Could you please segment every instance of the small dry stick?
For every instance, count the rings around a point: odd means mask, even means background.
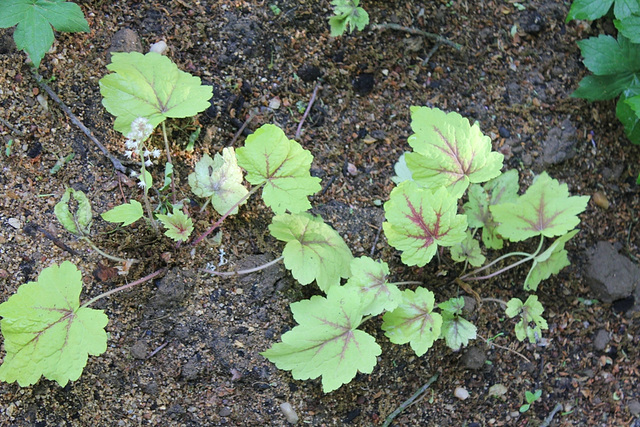
[[[298,140],[301,135],[302,129],[303,124],[309,113],[315,101],[319,87],[320,87],[318,83],[316,83],[315,87],[307,107],[296,130],[295,139]]]
[[[19,136],[24,136],[23,132],[22,132],[14,127],[13,125],[6,120],[4,118],[0,117],[0,123],[4,124],[6,126],[14,133]]]
[[[380,236],[385,218],[383,217],[380,222],[379,228],[378,226],[375,238],[372,246],[370,255],[373,257],[375,252],[376,247]]]
[[[227,144],[227,148],[233,146],[236,141],[243,132],[250,122],[252,121],[256,114],[255,114],[254,110],[250,110],[249,115],[247,119],[236,133],[231,141]]]
[[[410,34],[422,36],[433,40],[439,43],[448,45],[452,47],[457,50],[461,50],[462,46],[459,44],[451,41],[437,34],[432,33],[423,31],[415,28],[408,27],[397,24],[389,23],[382,24],[371,25],[371,29],[381,30],[385,30],[389,29],[406,32]]]
[[[488,341],[488,340],[479,335],[477,336],[484,341],[489,345],[492,345],[501,349],[514,353],[524,359],[527,363],[531,364],[532,362],[527,357],[515,350],[509,348],[505,346],[500,345],[492,341]]]
[[[106,147],[95,138],[92,133],[66,105],[61,100],[51,88],[43,81],[43,77],[36,72],[33,73],[39,86],[46,91],[49,95],[60,107],[75,125],[81,129],[85,134],[102,152],[112,163],[115,169],[127,175],[127,170],[117,158],[110,154]]]
[[[556,413],[560,411],[563,407],[562,403],[557,403],[551,412],[544,420],[540,425],[539,427],[548,427],[553,419]]]
[[[383,427],[388,427],[397,416],[408,407],[429,388],[430,385],[437,380],[439,374],[435,374],[435,375],[431,377],[427,383],[425,384],[415,393],[407,400],[403,403],[393,412],[386,418]]]
[[[146,359],[144,360],[148,360],[151,358],[155,355],[170,343],[172,341],[167,341],[161,345],[148,355]]]

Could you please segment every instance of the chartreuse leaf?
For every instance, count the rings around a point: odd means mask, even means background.
[[[404,181],[408,180],[412,180],[411,172],[407,166],[405,156],[406,152],[400,156],[398,160],[394,166],[394,171],[397,174],[390,179],[396,184],[399,184]]]
[[[92,212],[90,203],[84,192],[70,188],[67,188],[60,201],[55,205],[54,210],[55,215],[66,230],[77,236],[82,236],[88,234],[92,221]],[[72,197],[77,207],[74,213],[71,213],[70,204]]]
[[[144,216],[142,205],[137,200],[130,200],[129,202],[115,207],[100,215],[103,219],[109,222],[116,223],[121,222],[123,226],[128,226]]]
[[[126,136],[131,130],[131,122],[139,117],[145,117],[154,128],[167,118],[176,118],[191,117],[210,107],[209,100],[212,95],[212,87],[201,84],[200,78],[180,70],[170,59],[152,51],[144,55],[137,52],[112,52],[111,62],[106,68],[114,73],[104,76],[99,82],[104,107],[116,117],[114,128]]]
[[[382,328],[390,341],[396,344],[402,344],[409,343],[417,356],[423,356],[440,336],[442,321],[441,315],[433,311],[434,305],[434,293],[424,288],[418,287],[415,292],[407,289],[402,294],[402,300],[400,304],[395,310],[384,314]]]
[[[424,266],[434,255],[438,246],[451,246],[464,240],[467,226],[465,215],[457,215],[457,199],[449,194],[445,188],[441,188],[434,193],[429,190],[420,187],[413,181],[404,181],[390,193],[390,198],[384,205],[386,222],[382,225],[388,242],[397,249],[402,251],[402,261],[408,265]]]
[[[275,364],[280,369],[291,370],[293,378],[300,380],[312,379],[322,376],[323,392],[328,393],[351,381],[358,372],[371,373],[377,362],[377,356],[381,354],[381,349],[372,336],[356,328],[362,323],[362,304],[357,289],[335,286],[330,289],[326,297],[317,296],[291,304],[293,316],[298,325],[282,336],[282,342],[277,343],[261,354]]]
[[[369,15],[363,8],[359,7],[358,8],[360,0],[333,0],[332,4],[334,7],[334,16],[329,19],[331,30],[331,36],[336,37],[342,35],[346,30],[348,25],[350,34],[356,28],[361,31],[362,31],[369,22]]]
[[[476,338],[476,328],[472,323],[461,317],[462,311],[464,307],[464,297],[450,298],[449,300],[438,305],[442,312],[442,320],[441,335],[445,340],[448,346],[455,351],[459,350],[462,346],[466,346],[469,340]]]
[[[486,258],[482,253],[480,247],[479,242],[473,238],[472,234],[468,231],[467,231],[465,240],[451,247],[451,256],[454,261],[459,262],[463,262],[467,261],[471,266],[478,267],[484,264]]]
[[[482,239],[485,246],[491,249],[501,249],[503,246],[503,240],[496,231],[496,224],[490,211],[489,207],[501,203],[512,202],[517,200],[519,187],[518,180],[518,172],[515,170],[510,170],[489,181],[483,186],[476,184],[472,184],[469,189],[469,202],[465,203],[464,208],[464,212],[467,216],[469,227],[476,228],[482,227]]]
[[[483,135],[477,123],[471,126],[468,120],[456,112],[446,113],[438,108],[418,107],[413,106],[411,110],[413,135],[407,140],[415,152],[405,154],[407,165],[412,174],[412,178],[422,186],[435,190],[445,185],[454,197],[460,197],[471,183],[485,182],[499,175],[502,167],[503,155],[497,152],[492,152],[491,139],[487,136]]]
[[[513,318],[520,315],[521,319],[516,325],[515,330],[517,339],[523,341],[528,338],[531,343],[536,343],[542,336],[542,330],[549,329],[546,320],[541,316],[544,311],[542,304],[538,300],[537,295],[530,295],[524,304],[520,299],[516,298],[511,299],[507,304],[505,313],[508,317]]]
[[[36,383],[41,376],[56,381],[61,387],[79,378],[87,361],[89,355],[100,355],[106,351],[107,334],[104,329],[109,320],[103,311],[80,307],[79,298],[82,286],[81,272],[68,260],[59,265],[53,265],[42,270],[37,281],[24,284],[5,302],[0,305],[1,326],[6,354],[3,363],[0,367],[0,380],[8,382],[17,381],[20,386],[27,386]]]
[[[244,197],[248,194],[248,190],[242,185],[243,177],[242,171],[237,163],[234,148],[223,148],[222,155],[216,154],[213,159],[205,154],[195,167],[195,171],[188,176],[188,181],[193,193],[200,197],[210,198],[213,207],[221,215],[225,214]],[[230,212],[235,215],[238,211],[238,205]]]
[[[569,196],[567,184],[561,184],[556,180],[551,178],[545,171],[535,178],[533,183],[522,196],[518,198],[516,202],[505,203],[489,207],[495,220],[499,223],[497,230],[502,236],[512,241],[521,241],[536,236],[554,237],[563,235],[574,228],[580,221],[577,215],[585,210],[589,196]]]
[[[186,241],[194,230],[193,221],[179,209],[174,205],[172,214],[164,215],[166,214],[157,214],[156,216],[158,220],[162,222],[163,226],[166,228],[165,235],[176,241]]]
[[[567,254],[567,252],[564,248],[565,243],[580,231],[576,229],[558,238],[541,254],[535,257],[531,268],[526,278],[524,285],[524,290],[536,291],[540,282],[547,279],[553,274],[559,273],[562,269],[570,264]]]
[[[313,157],[309,151],[302,148],[300,144],[293,140],[289,140],[281,129],[275,125],[265,124],[246,139],[245,146],[237,149],[238,164],[247,171],[246,179],[253,185],[264,185],[262,196],[265,203],[277,214],[282,214],[287,210],[292,213],[304,212],[311,207],[307,196],[314,194],[320,190],[320,178],[310,177],[310,167]]]
[[[83,12],[77,4],[60,0],[1,0],[0,5],[0,28],[8,28],[17,24],[14,34],[14,39],[17,48],[26,51],[37,69],[43,57],[53,44],[54,38],[52,27],[57,31],[70,32],[90,31],[88,24],[84,17]]]
[[[316,281],[320,289],[326,292],[333,286],[339,285],[341,278],[350,277],[350,263],[353,258],[350,250],[340,235],[319,217],[315,217],[307,213],[285,214],[275,216],[269,227],[270,232],[276,239],[287,242],[283,251],[285,267],[290,270],[294,278],[303,285]]]
[[[350,264],[351,275],[344,286],[357,288],[360,293],[360,297],[363,303],[363,315],[378,315],[385,311],[391,311],[397,307],[402,298],[401,293],[397,286],[387,281],[389,270],[388,266],[385,262],[375,261],[368,257],[359,257],[352,260]]]

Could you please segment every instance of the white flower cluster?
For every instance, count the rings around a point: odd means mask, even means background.
[[[153,131],[153,127],[146,118],[139,117],[131,123],[131,132],[127,135],[127,139],[125,143],[125,155],[128,159],[138,154],[142,147],[143,150],[143,155],[145,159],[145,166],[149,168],[152,164],[151,156],[156,159],[160,157],[161,152],[158,148],[151,151],[146,148],[143,143],[150,136]]]

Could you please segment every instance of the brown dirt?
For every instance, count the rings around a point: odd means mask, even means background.
[[[229,268],[257,263],[255,257],[277,255],[282,246],[267,234],[270,212],[255,198],[224,224],[220,245],[211,239],[194,251],[157,238],[142,225],[108,234],[112,227],[96,216],[92,231],[99,246],[112,253],[146,260],[128,275],[131,281],[165,266],[170,270],[163,278],[99,302],[110,318],[108,352],[91,358],[80,379],[62,388],[46,379],[23,390],[15,384],[0,384],[0,424],[17,426],[78,425],[286,425],[279,404],[289,401],[304,423],[315,425],[378,425],[436,373],[440,374],[423,399],[396,418],[393,425],[538,425],[559,402],[564,406],[550,425],[628,425],[637,422],[639,321],[600,303],[585,304],[591,297],[583,275],[585,250],[601,239],[617,243],[636,262],[640,256],[638,170],[640,151],[626,140],[612,102],[591,104],[568,97],[584,73],[576,41],[611,29],[607,23],[563,24],[569,5],[551,0],[528,1],[523,12],[512,1],[434,2],[364,1],[373,23],[396,23],[438,33],[464,46],[460,52],[442,45],[424,66],[423,62],[433,42],[398,31],[368,30],[339,38],[328,37],[329,1],[275,0],[282,13],[276,17],[265,2],[178,0],[163,2],[81,2],[92,30],[89,34],[57,34],[54,50],[45,57],[40,70],[60,97],[116,156],[123,158],[123,138],[112,129],[112,117],[103,109],[97,81],[105,74],[111,38],[117,30],[128,27],[139,33],[144,47],[164,38],[177,65],[215,87],[212,107],[197,118],[170,122],[181,196],[191,197],[185,178],[203,152],[215,153],[228,144],[251,111],[257,113],[249,128],[275,122],[292,138],[301,116],[295,104],[308,102],[315,87],[314,70],[322,75],[318,99],[299,141],[315,155],[313,170],[327,190],[313,198],[314,212],[320,214],[344,236],[355,256],[370,254],[383,213],[377,202],[386,200],[392,187],[393,164],[407,147],[411,105],[435,106],[474,119],[507,157],[507,168],[518,168],[523,185],[542,169],[569,185],[571,193],[591,195],[600,190],[612,205],[607,211],[591,202],[582,217],[581,233],[568,244],[573,265],[542,284],[538,293],[550,327],[547,347],[516,342],[512,322],[485,304],[472,315],[483,337],[505,333],[494,342],[519,351],[534,362],[530,365],[513,353],[475,341],[488,360],[475,370],[465,368],[464,351],[455,354],[439,341],[424,357],[417,358],[407,346],[391,345],[381,332],[379,318],[366,323],[365,329],[376,337],[384,351],[372,375],[361,375],[332,394],[322,394],[319,381],[298,382],[259,355],[294,325],[287,304],[318,292],[311,287],[302,288],[282,269],[234,280],[213,278],[198,271],[208,263],[218,263],[221,250],[225,250]],[[46,111],[35,98],[39,90],[21,53],[7,43],[9,31],[0,30],[0,114],[14,129],[0,122],[0,136],[15,140],[12,156],[0,155],[0,301],[51,264],[71,259],[83,272],[86,296],[93,296],[124,283],[120,276],[102,282],[92,275],[101,259],[59,227],[52,210],[67,186],[86,191],[96,214],[139,195],[49,98]],[[374,255],[389,262],[396,280],[422,280],[443,300],[458,293],[434,273],[456,274],[456,267],[430,265],[422,269],[403,267],[381,236]],[[518,271],[475,288],[483,296],[507,299],[526,296],[521,287],[525,271]],[[524,415],[518,412],[526,391],[543,390],[542,397]],[[197,219],[196,233],[204,230],[216,217],[193,206],[191,214]],[[194,154],[181,149],[196,126],[204,127]],[[612,338],[601,351],[593,347],[594,336],[603,328]],[[54,175],[48,173],[59,157],[75,152],[75,158]],[[56,246],[41,230],[47,231],[81,254],[76,257]],[[497,383],[507,387],[502,398],[490,397],[487,390]],[[457,400],[453,392],[459,385],[470,393],[469,400]],[[282,103],[278,110],[266,108],[276,96]]]

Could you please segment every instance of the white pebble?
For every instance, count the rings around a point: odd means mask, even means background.
[[[163,54],[167,51],[167,46],[166,42],[162,40],[156,43],[155,43],[150,46],[150,52],[154,52],[162,55]]]
[[[466,389],[461,387],[457,387],[454,392],[455,397],[461,400],[465,400],[469,397],[469,393]]]
[[[289,402],[285,402],[280,405],[280,407],[286,418],[288,422],[292,424],[296,424],[298,422],[299,418],[297,414],[290,403]]]

